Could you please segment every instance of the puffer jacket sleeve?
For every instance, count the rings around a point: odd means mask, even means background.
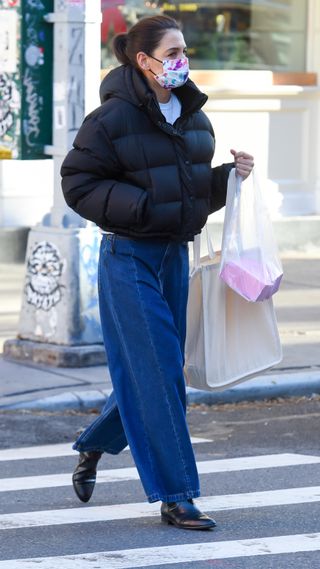
[[[68,205],[84,218],[94,222],[101,227],[115,226],[120,227],[137,226],[141,224],[148,194],[144,189],[121,181],[121,168],[111,141],[103,125],[97,116],[89,115],[85,120],[80,129],[73,144],[74,148],[69,152],[63,162],[61,169],[63,195]]]
[[[225,206],[226,202],[228,179],[231,169],[235,167],[234,162],[230,163],[225,163],[217,167],[212,168],[211,173],[211,185],[210,208],[210,214],[220,209]]]

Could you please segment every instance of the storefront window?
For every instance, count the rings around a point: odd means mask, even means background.
[[[239,0],[186,2],[154,0],[102,0],[103,21],[102,28],[102,67],[108,68],[116,64],[111,49],[111,39],[117,33],[125,31],[143,16],[163,13],[173,16],[180,24],[187,44],[191,69],[266,69],[276,71],[286,71],[301,72],[305,71],[307,0]]]

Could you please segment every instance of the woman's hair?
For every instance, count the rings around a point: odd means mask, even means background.
[[[121,33],[115,36],[113,40],[113,50],[116,57],[121,64],[130,64],[137,68],[136,54],[141,51],[147,54],[152,54],[159,44],[163,36],[168,30],[172,29],[181,30],[175,19],[165,15],[158,15],[156,16],[146,17],[140,20],[130,29],[128,33]]]

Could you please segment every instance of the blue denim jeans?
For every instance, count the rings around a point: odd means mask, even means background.
[[[186,308],[188,292],[188,243],[180,243],[150,240],[136,240],[113,235],[104,235],[101,244],[99,266],[99,296],[101,323],[113,390],[100,416],[81,434],[73,448],[79,451],[98,450],[117,455],[128,443],[149,502],[161,500],[165,502],[180,501],[200,496],[198,473],[186,420],[186,392],[183,371],[186,328]]]

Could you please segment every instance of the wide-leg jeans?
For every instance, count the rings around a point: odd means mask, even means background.
[[[137,240],[109,234],[102,237],[99,265],[99,300],[101,323],[113,390],[101,414],[80,436],[74,445],[74,449],[81,451],[98,450],[116,455],[129,444],[142,483],[149,502],[160,500],[166,502],[182,501],[200,495],[198,474],[186,419],[186,392],[183,371],[186,328],[186,308],[188,292],[188,243],[148,240]]]

